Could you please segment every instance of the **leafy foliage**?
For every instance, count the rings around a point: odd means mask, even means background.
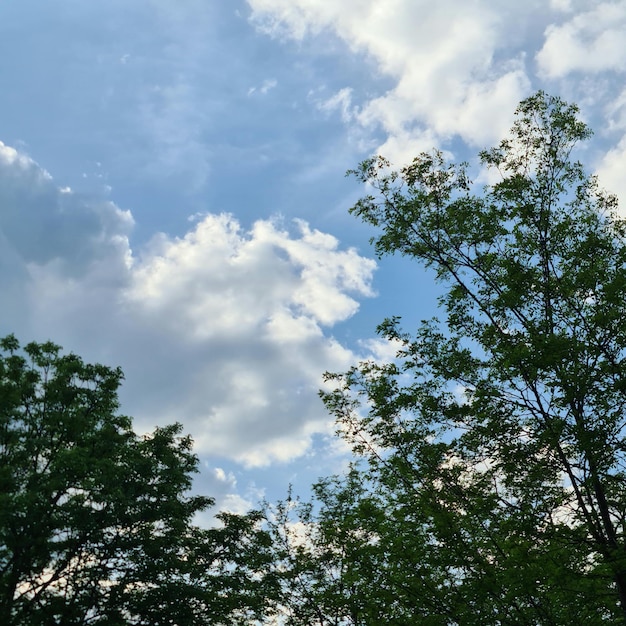
[[[500,178],[476,194],[465,164],[448,164],[441,153],[422,154],[398,173],[380,156],[364,162],[353,174],[371,190],[351,211],[380,231],[373,241],[378,255],[401,253],[432,269],[446,290],[439,302],[445,319],[424,321],[413,337],[402,330],[396,317],[380,325],[381,334],[401,346],[394,363],[363,363],[334,378],[337,390],[322,397],[336,417],[342,436],[351,443],[357,459],[347,477],[320,482],[315,514],[306,519],[312,536],[302,549],[308,561],[309,589],[315,589],[320,562],[333,569],[339,579],[316,596],[318,619],[293,619],[292,624],[366,624],[499,625],[614,624],[626,622],[626,488],[625,463],[626,355],[626,224],[615,213],[616,203],[572,156],[577,144],[591,135],[578,116],[576,107],[541,92],[520,103],[510,137],[479,155],[482,165]],[[339,605],[342,619],[328,617]]]
[[[62,355],[57,345],[29,343],[22,351],[13,335],[0,340],[0,512],[0,623],[10,626],[38,624],[175,625],[245,623],[264,608],[264,597],[270,595],[271,582],[256,575],[267,557],[267,536],[257,530],[258,514],[242,517],[220,514],[221,526],[205,530],[192,524],[193,517],[214,503],[210,498],[187,495],[197,464],[190,437],[181,436],[180,424],[161,428],[142,438],[132,431],[130,418],[118,414],[117,390],[122,378],[121,370],[84,363],[76,354]]]

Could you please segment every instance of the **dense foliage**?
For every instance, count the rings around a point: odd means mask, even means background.
[[[149,436],[139,437],[132,431],[130,419],[118,414],[117,391],[122,375],[119,369],[86,364],[77,355],[61,355],[58,345],[30,343],[21,352],[17,340],[12,335],[0,341],[0,588],[0,623],[4,626],[63,625],[179,625],[248,623],[263,610],[272,584],[257,574],[267,555],[266,535],[258,531],[256,516],[222,515],[217,527],[203,530],[192,523],[194,515],[212,505],[210,498],[187,495],[197,464],[190,438],[180,436],[180,425],[159,428]]]
[[[616,204],[573,157],[578,143],[591,135],[574,106],[540,92],[521,103],[509,138],[479,156],[492,183],[476,192],[465,165],[448,164],[441,153],[422,154],[398,173],[381,157],[366,161],[353,173],[371,191],[351,211],[379,230],[374,242],[379,255],[401,253],[434,270],[445,291],[439,302],[444,319],[424,321],[414,335],[404,332],[393,317],[378,328],[385,338],[398,344],[397,359],[389,364],[365,362],[334,378],[338,390],[323,397],[356,456],[349,474],[319,482],[314,504],[283,503],[274,512],[273,527],[284,569],[284,599],[288,624],[519,625],[614,624],[626,622],[626,483],[624,474],[626,402],[626,224],[615,214]]]

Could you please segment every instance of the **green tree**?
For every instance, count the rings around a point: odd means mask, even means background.
[[[393,567],[402,565],[398,555],[393,555],[387,550],[381,551],[379,543],[386,520],[384,510],[387,505],[382,498],[370,492],[363,475],[357,471],[352,471],[340,479],[336,477],[321,481],[314,486],[315,504],[290,498],[266,509],[266,515],[275,550],[274,569],[281,586],[279,609],[283,626],[349,626],[359,624],[396,624],[392,617],[403,603],[390,579],[391,570],[387,566],[393,562]],[[414,625],[419,614],[413,611],[405,623]]]
[[[29,343],[22,351],[13,335],[0,340],[0,598],[0,623],[7,626],[46,625],[175,625],[248,623],[263,612],[273,585],[259,574],[267,555],[267,535],[257,529],[258,516],[217,515],[221,523],[207,530],[193,525],[193,516],[214,504],[210,498],[187,495],[198,463],[189,437],[181,436],[179,424],[157,429],[149,436],[139,437],[132,431],[130,418],[118,414],[117,390],[122,378],[121,370],[84,363],[77,355],[61,355],[58,345]]]
[[[333,566],[347,584],[328,587],[320,601],[328,607],[348,602],[358,584],[362,606],[342,614],[346,624],[510,624],[545,625],[626,623],[626,441],[623,434],[626,417],[626,223],[616,215],[616,198],[603,192],[573,156],[578,143],[590,136],[575,107],[541,92],[520,103],[510,136],[496,147],[480,153],[480,163],[498,180],[476,192],[465,165],[448,164],[441,153],[422,154],[398,173],[381,157],[364,162],[354,173],[371,191],[351,211],[379,230],[373,241],[379,255],[401,253],[432,269],[445,290],[439,301],[444,319],[424,321],[414,335],[401,330],[398,317],[386,320],[378,330],[400,347],[394,363],[363,362],[343,375],[332,375],[338,388],[323,397],[357,456],[348,478],[320,482],[306,555],[315,562],[338,540]],[[324,535],[324,524],[334,525],[335,532]]]

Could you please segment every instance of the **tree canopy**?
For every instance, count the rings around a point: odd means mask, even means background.
[[[22,351],[14,336],[0,340],[0,580],[0,623],[7,626],[46,625],[175,625],[248,623],[264,609],[272,584],[258,573],[267,556],[267,535],[257,529],[258,516],[219,515],[221,524],[206,530],[193,524],[193,517],[214,503],[209,497],[188,495],[198,462],[189,437],[182,436],[179,424],[160,428],[141,438],[132,431],[130,419],[118,413],[117,390],[122,378],[122,370],[84,363],[76,354],[63,355],[54,343],[29,343]]]
[[[397,358],[391,363],[362,362],[343,374],[328,375],[338,387],[322,397],[356,456],[348,474],[320,481],[313,504],[283,504],[273,530],[282,541],[289,624],[553,625],[626,623],[626,492],[624,427],[626,418],[626,223],[616,213],[617,203],[575,159],[578,144],[591,134],[573,105],[540,92],[520,103],[509,138],[478,156],[490,183],[479,189],[470,179],[468,165],[448,163],[441,152],[423,153],[398,172],[382,157],[371,158],[352,172],[369,190],[351,212],[377,229],[373,242],[378,255],[402,254],[433,270],[445,290],[439,301],[442,319],[424,320],[414,333],[406,332],[394,316],[378,327],[382,336],[398,344]],[[284,539],[295,527],[288,511],[298,509],[306,538]]]

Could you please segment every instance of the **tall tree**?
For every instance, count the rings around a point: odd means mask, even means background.
[[[175,625],[247,623],[264,610],[265,598],[271,595],[271,581],[258,576],[267,551],[266,535],[258,531],[256,516],[218,515],[222,523],[207,530],[193,525],[193,516],[214,504],[210,498],[187,495],[197,464],[190,437],[181,436],[179,424],[158,429],[146,437],[138,437],[131,428],[131,419],[118,413],[117,390],[122,378],[121,370],[84,363],[78,356],[61,354],[58,345],[30,343],[21,350],[14,336],[0,340],[0,580],[0,623],[7,626],[46,625]]]
[[[324,524],[331,519],[338,536],[363,537],[359,550],[334,551],[336,568],[354,580],[372,582],[356,614],[344,613],[345,624],[524,624],[533,625],[626,623],[626,441],[623,435],[626,417],[626,224],[616,213],[616,198],[603,192],[574,157],[577,144],[591,136],[576,107],[540,92],[519,104],[511,134],[496,147],[480,153],[480,162],[497,181],[476,192],[465,165],[448,164],[441,153],[422,154],[398,173],[381,157],[366,161],[353,173],[372,191],[351,209],[355,215],[380,230],[374,241],[378,255],[401,253],[434,270],[445,291],[439,300],[444,320],[425,320],[413,336],[400,329],[398,317],[389,319],[378,328],[385,338],[399,343],[397,359],[389,364],[361,363],[345,374],[333,376],[338,390],[323,397],[358,458],[348,480],[321,483],[308,554],[312,559],[330,544],[323,534]],[[329,589],[328,603],[347,598],[345,587]],[[353,498],[355,504],[344,514],[339,504]]]

